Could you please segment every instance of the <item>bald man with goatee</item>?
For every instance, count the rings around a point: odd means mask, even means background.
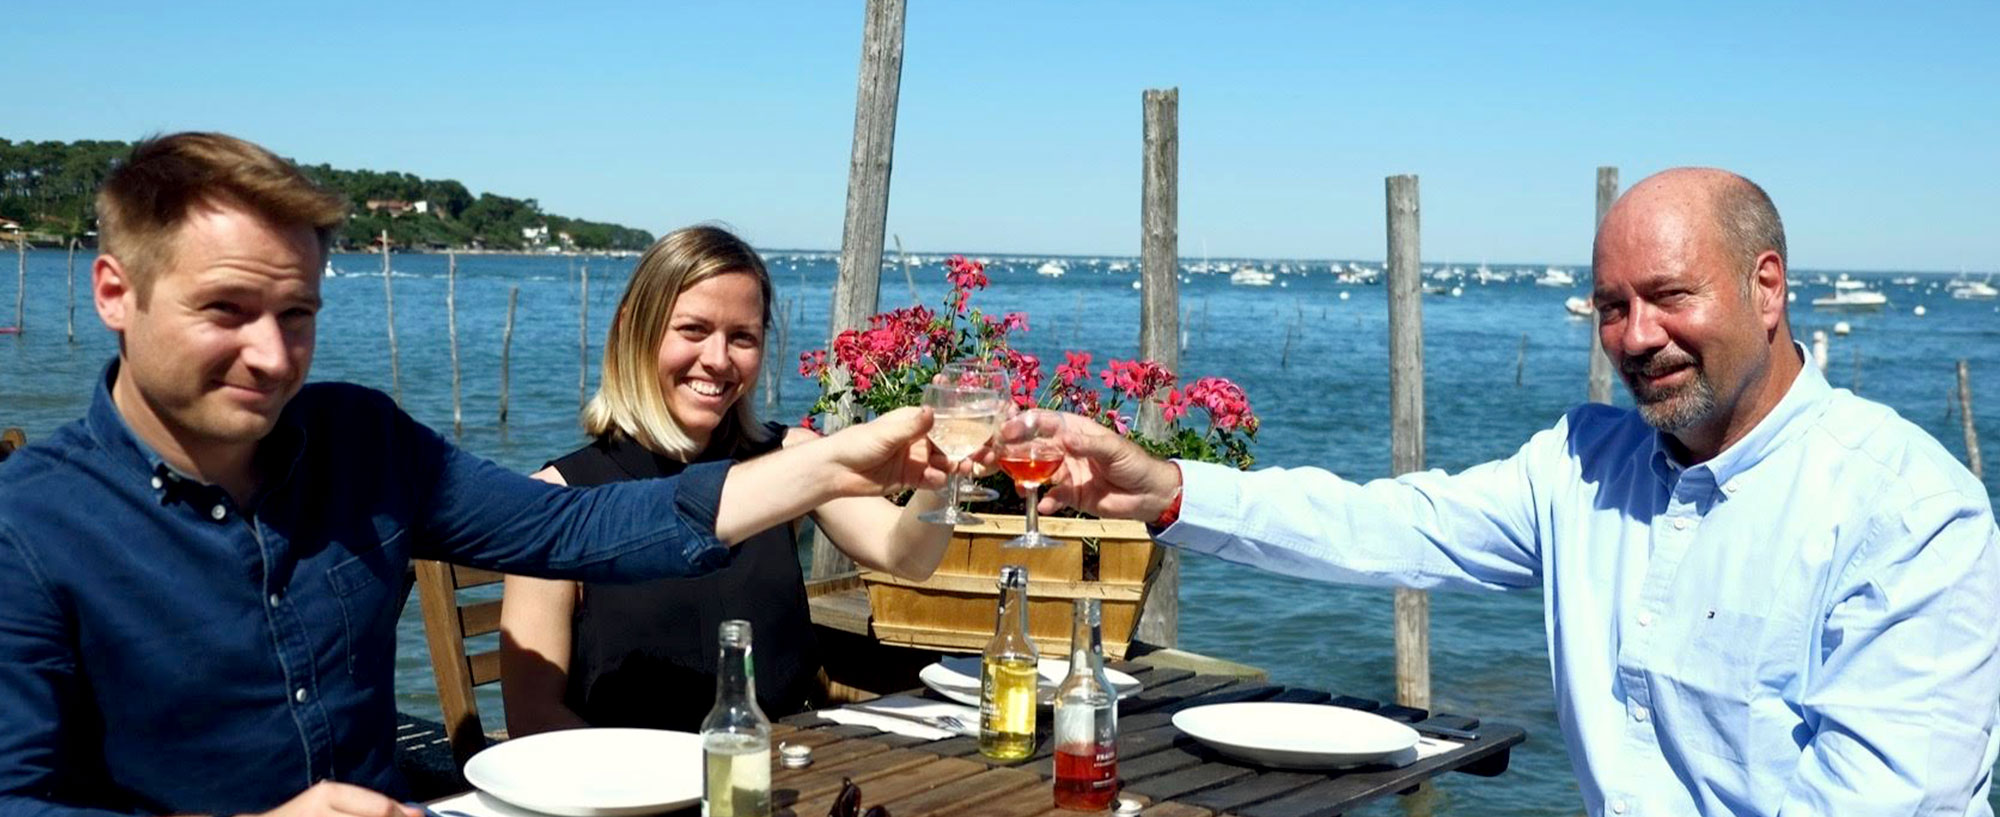
[[[1284,573],[1332,581],[1483,590],[1542,588],[1559,718],[1588,812],[1594,815],[1987,815],[2000,685],[2000,545],[1986,489],[1935,440],[1888,408],[1830,386],[1789,330],[1785,233],[1771,198],[1747,178],[1716,169],[1681,168],[1646,178],[1621,197],[1600,225],[1593,258],[1601,343],[1634,396],[1635,410],[1595,404],[1576,407],[1509,457],[1450,475],[1437,470],[1356,484],[1317,467],[1240,472],[1204,463],[1159,461],[1092,422],[1069,423],[1068,481],[1044,501],[1044,512],[1066,503],[1102,515],[1151,521],[1165,544]]]

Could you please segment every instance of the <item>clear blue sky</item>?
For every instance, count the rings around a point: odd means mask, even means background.
[[[1580,263],[1589,257],[1595,167],[1618,165],[1626,184],[1667,166],[1710,163],[1746,173],[1773,193],[1790,230],[1795,266],[1861,269],[2000,270],[2000,2],[1794,3],[975,2],[910,0],[889,225],[913,251],[1137,254],[1142,90],[1180,88],[1180,230],[1182,255],[1381,258],[1385,175],[1420,175],[1426,259]],[[213,128],[245,136],[302,161],[460,179],[474,190],[539,199],[550,211],[662,231],[694,221],[723,219],[762,247],[835,248],[840,239],[862,22],[860,0],[776,3],[10,3],[0,41],[0,136],[15,139],[134,138],[153,131]]]

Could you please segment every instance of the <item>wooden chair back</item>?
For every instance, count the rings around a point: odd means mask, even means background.
[[[474,754],[487,745],[473,688],[500,680],[500,657],[497,649],[468,653],[466,639],[499,631],[502,600],[497,598],[460,602],[459,591],[502,582],[503,574],[428,560],[414,560],[415,578],[446,733],[455,759],[461,767]]]

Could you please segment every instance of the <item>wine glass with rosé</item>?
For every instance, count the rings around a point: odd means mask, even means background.
[[[1064,415],[1058,412],[1037,408],[1018,410],[1007,422],[996,451],[998,466],[1011,477],[1025,498],[1025,533],[1005,543],[1003,547],[1030,548],[1062,547],[1066,543],[1046,536],[1039,531],[1037,507],[1040,489],[1052,479],[1063,463],[1064,451],[1061,443]]]
[[[933,411],[933,423],[927,437],[950,462],[952,475],[946,487],[946,504],[943,508],[920,514],[918,518],[927,523],[953,525],[976,523],[983,521],[959,508],[960,465],[987,445],[997,428],[1002,414],[1004,399],[996,390],[934,383],[923,388],[922,403]]]
[[[1011,385],[1007,368],[989,358],[962,358],[947,363],[942,366],[935,382],[962,387],[988,388],[997,391],[1005,401],[1011,394]],[[999,498],[999,492],[978,483],[961,480],[959,495],[960,501],[973,503],[994,501]]]

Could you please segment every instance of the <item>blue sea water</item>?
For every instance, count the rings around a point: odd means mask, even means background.
[[[1225,275],[1189,274],[1181,287],[1183,379],[1220,374],[1243,384],[1265,425],[1255,450],[1261,465],[1321,466],[1358,479],[1389,471],[1387,320],[1383,287],[1338,284],[1324,262],[1263,262],[1265,269],[1291,268],[1266,287],[1231,286]],[[593,389],[602,338],[633,259],[481,255],[459,257],[456,299],[465,447],[524,473],[578,444],[579,377]],[[1485,284],[1468,277],[1441,283],[1464,291],[1424,298],[1428,465],[1450,471],[1509,454],[1585,396],[1589,325],[1564,313],[1563,300],[1586,289],[1537,286],[1527,279]],[[1432,596],[1431,632],[1434,708],[1523,725],[1532,736],[1500,779],[1445,777],[1430,803],[1441,813],[1572,814],[1581,808],[1555,719],[1539,593],[1439,593]],[[1794,331],[1802,339],[1846,320],[1853,334],[1831,339],[1828,379],[1893,407],[1962,456],[1964,440],[1955,412],[1955,361],[1970,360],[1978,426],[2000,434],[2000,312],[1993,301],[1953,301],[1939,276],[1853,273],[1891,299],[1881,313],[1838,314],[1815,311],[1809,301],[1832,292],[1827,273],[1795,269]],[[1391,592],[1306,582],[1193,556],[1182,563],[1181,647],[1264,667],[1275,681],[1382,699],[1393,698]],[[0,337],[0,426],[20,426],[39,439],[82,412],[99,369],[117,348],[89,305],[87,255],[76,258],[76,340],[66,338],[68,258],[60,251],[29,251],[24,334]],[[1002,257],[989,266],[993,286],[974,301],[988,312],[1026,311],[1031,324],[1022,344],[1052,373],[1064,350],[1090,351],[1098,361],[1135,354],[1139,313],[1134,264],[1114,271],[1109,259],[1065,259],[1066,276],[1037,276],[1038,259]],[[445,435],[453,433],[452,372],[444,255],[399,255],[391,258],[402,404]],[[380,256],[339,255],[327,280],[313,377],[393,390]],[[790,333],[767,357],[779,387],[765,415],[795,421],[813,397],[813,384],[796,376],[797,353],[824,345],[835,264],[827,254],[775,251],[768,257]],[[423,714],[437,705],[415,603],[409,605],[399,634],[398,695],[403,708]],[[945,287],[934,257],[911,272],[889,265],[881,280],[881,306],[939,303]],[[502,335],[511,288],[520,290],[511,361],[511,422],[497,424]],[[0,324],[12,323],[15,259],[0,254]],[[481,696],[489,729],[503,723],[496,695]],[[588,330],[580,327],[585,274],[588,278]],[[1502,265],[1499,272],[1540,272],[1541,266]],[[1365,813],[1394,813],[1393,801]]]

